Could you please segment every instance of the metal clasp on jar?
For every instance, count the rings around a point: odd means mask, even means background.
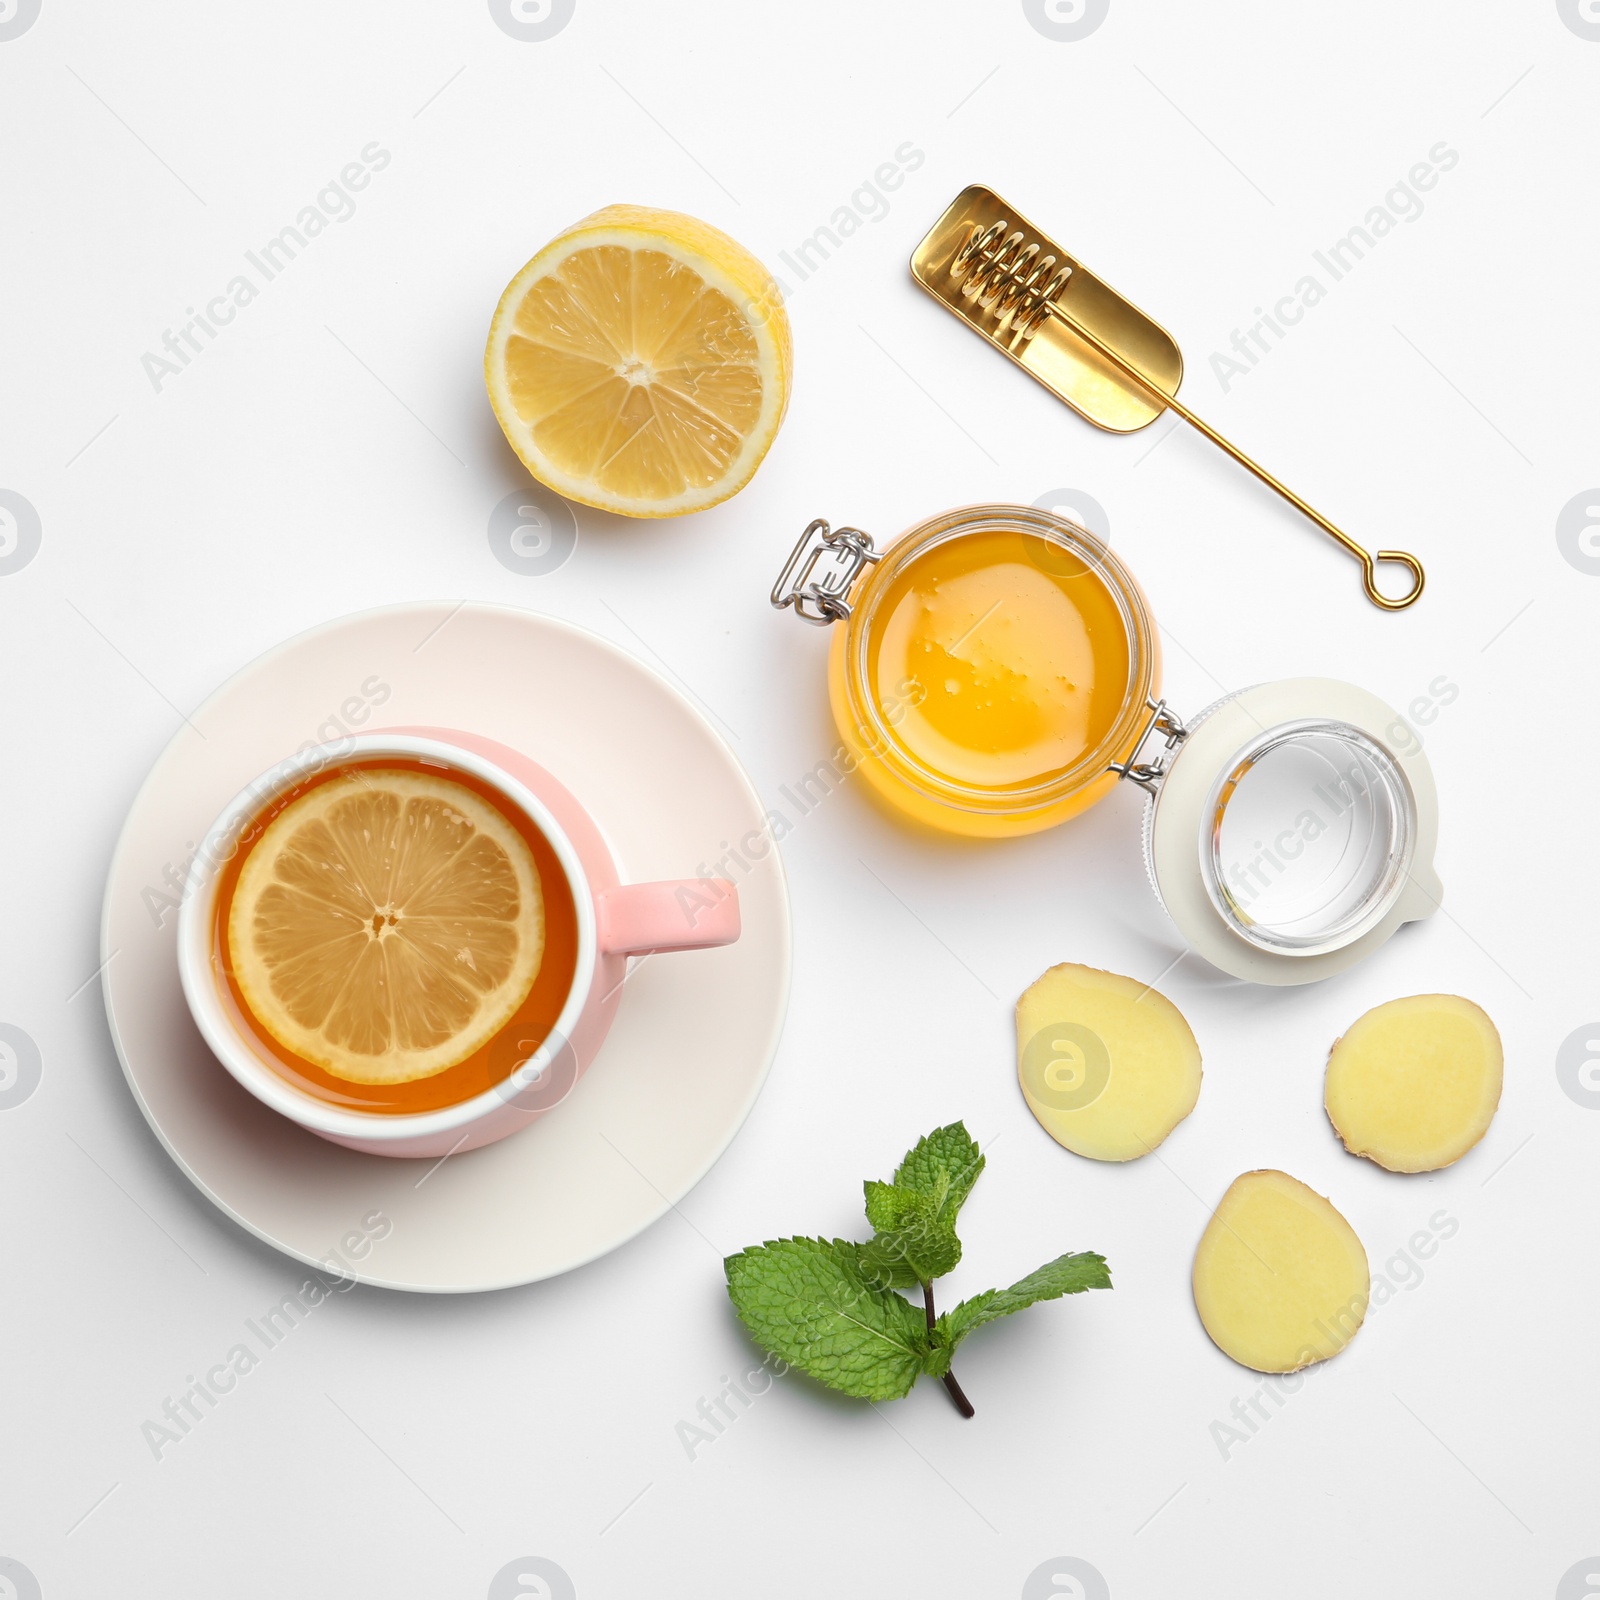
[[[1188,729],[1164,700],[1149,699],[1147,703],[1149,719],[1125,762],[1111,762],[1109,770],[1143,788],[1152,795],[1156,794],[1169,769],[1169,755],[1188,736]],[[1140,761],[1141,752],[1154,734],[1164,739],[1164,747],[1152,760]]]
[[[852,611],[846,597],[862,569],[882,559],[870,535],[848,526],[833,530],[825,519],[816,519],[808,525],[790,556],[770,595],[771,605],[780,610],[792,605],[800,618],[820,627],[848,619]]]

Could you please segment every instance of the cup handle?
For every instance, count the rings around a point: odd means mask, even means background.
[[[621,886],[600,892],[596,899],[598,944],[603,955],[629,955],[710,948],[731,944],[740,937],[741,925],[737,888],[731,881],[720,879],[688,879]]]

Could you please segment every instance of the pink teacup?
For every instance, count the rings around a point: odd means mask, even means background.
[[[375,731],[314,748],[273,767],[233,799],[201,842],[191,867],[178,924],[178,966],[187,1003],[206,1042],[229,1072],[259,1100],[321,1137],[359,1151],[395,1157],[435,1157],[477,1148],[526,1127],[560,1102],[593,1060],[615,1016],[630,956],[716,947],[734,942],[741,932],[736,886],[723,879],[692,879],[624,885],[595,820],[559,781],[527,757],[495,740],[457,730],[416,727]],[[213,956],[213,928],[221,865],[236,853],[241,832],[278,795],[329,766],[386,757],[421,761],[475,777],[536,827],[551,848],[570,886],[577,922],[577,950],[572,986],[549,1037],[504,1081],[470,1099],[435,1110],[399,1114],[338,1107],[295,1087],[237,1021]]]

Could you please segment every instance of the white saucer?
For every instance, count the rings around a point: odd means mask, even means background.
[[[185,1007],[176,969],[174,881],[215,814],[255,775],[305,743],[400,723],[463,727],[522,749],[566,784],[602,825],[628,880],[693,876],[766,821],[762,802],[722,739],[673,687],[611,644],[562,622],[505,607],[430,603],[387,608],[340,619],[296,637],[247,666],[212,696],[164,751],[136,798],[113,857],[102,922],[103,991],[112,1037],[134,1096],[163,1145],[204,1194],[249,1231],[296,1259],[390,1288],[430,1292],[476,1291],[534,1282],[596,1259],[651,1225],[691,1189],[731,1141],[762,1087],[778,1042],[791,972],[787,889],[775,847],[737,879],[743,920],[742,938],[725,949],[650,957],[631,972],[613,1030],[587,1075],[560,1108],[518,1135],[438,1164],[361,1155],[315,1138],[270,1110],[237,1085],[206,1048]]]

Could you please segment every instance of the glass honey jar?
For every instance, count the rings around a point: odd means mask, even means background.
[[[882,552],[867,533],[814,520],[805,530],[772,591],[772,603],[833,631],[828,667],[829,698],[837,728],[857,770],[886,804],[922,824],[964,836],[1004,840],[1055,826],[1086,810],[1126,779],[1151,794],[1144,848],[1153,886],[1189,943],[1222,969],[1265,983],[1298,983],[1342,969],[1439,904],[1432,858],[1437,829],[1434,783],[1425,755],[1403,719],[1374,695],[1331,679],[1298,679],[1241,690],[1185,724],[1162,700],[1160,639],[1139,583],[1113,551],[1088,530],[1041,508],[997,504],[957,508],[918,524]]]

